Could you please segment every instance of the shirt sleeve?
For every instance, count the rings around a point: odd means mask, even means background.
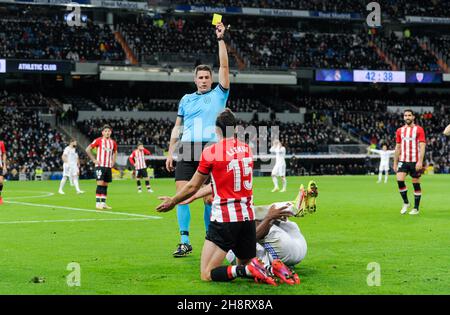
[[[0,142],[0,149],[2,153],[2,154],[6,154],[6,151],[4,142],[2,142],[4,141]]]
[[[135,165],[134,156],[135,158],[135,153],[133,150],[133,152],[129,157],[130,164],[133,166]]]
[[[210,151],[211,150],[204,150],[202,153],[197,171],[204,175],[209,175],[212,169],[212,162],[210,156],[208,156]]]
[[[98,138],[94,140],[90,145],[93,149],[94,148],[99,147],[100,143],[99,138]]]
[[[184,117],[185,113],[185,109],[184,106],[186,105],[184,105],[186,101],[186,97],[184,95],[183,98],[180,100],[178,110],[177,116],[182,117]]]
[[[397,129],[396,134],[396,143],[399,144],[401,143],[401,129]]]
[[[151,155],[151,153],[148,149],[144,149],[144,154],[147,155]]]
[[[418,133],[418,138],[419,142],[426,142],[426,140],[425,133],[423,128],[419,128]]]
[[[221,107],[224,109],[226,105],[227,100],[229,95],[229,89],[226,89],[221,86],[219,82],[214,90],[214,92],[220,100]]]
[[[118,142],[114,141],[114,152],[117,153],[118,147],[117,148],[117,143]]]
[[[68,157],[69,151],[68,153],[69,149],[69,148],[66,147],[63,152],[63,155],[67,155]]]

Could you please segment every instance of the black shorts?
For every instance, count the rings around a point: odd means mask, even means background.
[[[148,176],[147,169],[140,169],[136,171],[136,178],[147,178]]]
[[[238,259],[250,259],[256,256],[256,226],[255,221],[233,222],[219,223],[221,222],[212,221],[209,225],[206,239],[212,242],[226,252],[232,250]]]
[[[416,162],[400,162],[402,161],[398,162],[398,171],[396,172],[402,172],[408,174],[413,178],[420,178],[422,174],[422,169],[421,171],[417,171],[416,168]]]
[[[106,183],[112,182],[112,169],[107,167],[96,167],[96,171],[95,169],[96,175],[96,179],[97,181],[101,181],[108,182]]]
[[[175,181],[188,181],[192,178],[196,171],[198,167],[201,155],[203,148],[209,143],[203,142],[181,142],[176,152],[177,158],[175,169]]]

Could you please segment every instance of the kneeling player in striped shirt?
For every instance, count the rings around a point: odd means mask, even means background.
[[[143,143],[139,143],[136,150],[135,149],[129,157],[130,163],[135,169],[138,191],[138,193],[142,193],[141,181],[139,180],[144,179],[147,190],[149,193],[153,193],[153,190],[151,189],[149,177],[147,171],[147,167],[145,159],[145,155],[151,155],[151,152],[149,150],[145,149]]]
[[[97,182],[96,197],[96,209],[100,210],[107,209],[113,209],[106,204],[108,184],[112,181],[112,168],[115,164],[117,156],[117,143],[111,139],[112,128],[108,125],[102,127],[102,136],[94,140],[86,149],[87,154],[94,163],[96,167],[96,178]],[[97,150],[96,158],[95,158],[92,151],[95,147]]]
[[[218,136],[219,142],[203,150],[198,168],[192,179],[173,197],[159,197],[163,201],[157,208],[157,212],[165,212],[171,210],[178,204],[194,195],[210,175],[213,192],[212,210],[209,227],[204,244],[201,257],[201,279],[207,281],[229,281],[239,277],[249,277],[261,282],[276,285],[275,280],[267,274],[262,262],[256,258],[256,237],[255,214],[253,204],[252,182],[253,162],[252,152],[248,145],[238,140],[235,136],[236,120],[234,114],[229,110],[225,110],[216,118],[216,132]],[[221,266],[229,250],[233,251],[238,259],[238,266]]]

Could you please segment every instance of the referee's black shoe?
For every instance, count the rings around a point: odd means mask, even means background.
[[[186,256],[192,252],[192,246],[189,244],[179,243],[178,246],[177,250],[173,253],[173,256],[179,258],[177,257],[182,257]]]

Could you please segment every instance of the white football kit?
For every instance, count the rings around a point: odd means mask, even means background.
[[[389,162],[391,155],[395,153],[395,151],[394,150],[386,151],[382,150],[370,149],[370,151],[376,153],[380,155],[380,160],[379,171],[384,171],[388,172],[389,170]]]
[[[63,162],[63,176],[71,177],[74,176],[78,176],[79,169],[78,168],[78,154],[76,153],[76,149],[71,147],[72,146],[67,146],[64,150],[63,155],[67,155],[67,162]]]
[[[270,153],[275,154],[275,165],[272,171],[272,176],[278,176],[282,177],[286,176],[286,164],[285,159],[286,151],[285,147],[271,147],[270,149]]]

